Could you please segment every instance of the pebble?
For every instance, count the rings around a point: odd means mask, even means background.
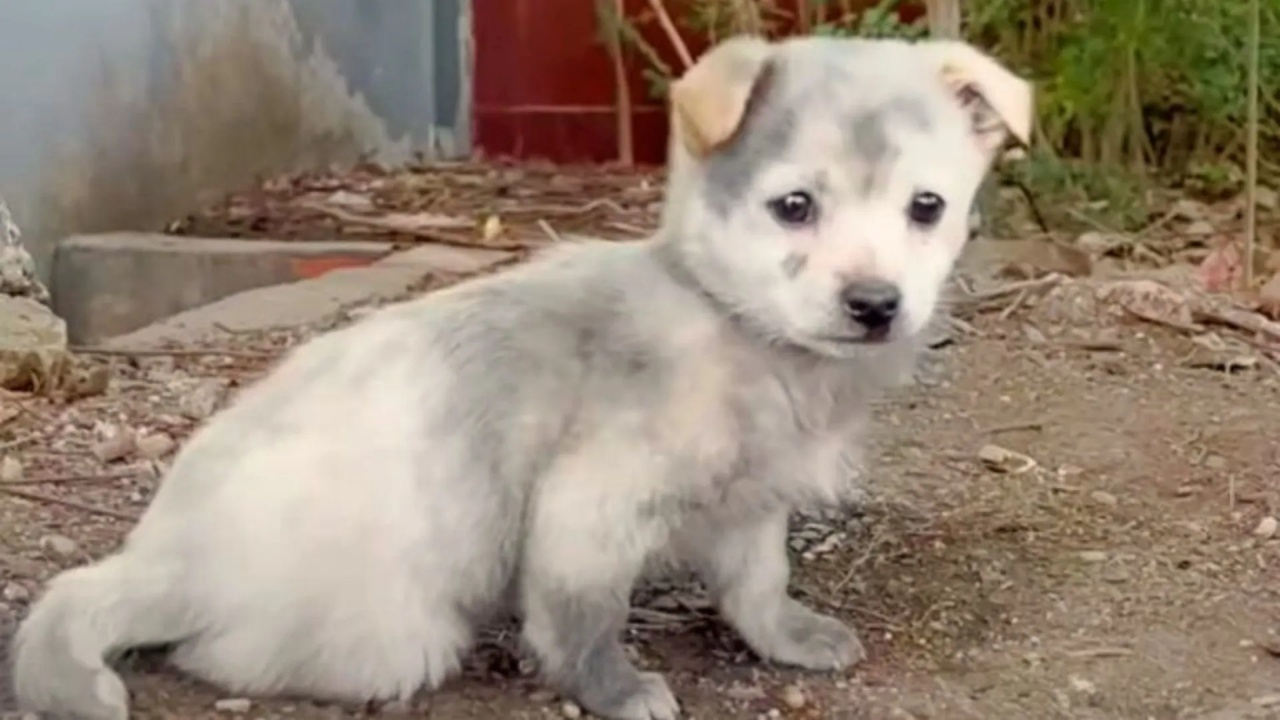
[[[12,456],[5,456],[0,462],[0,482],[17,482],[22,480],[24,476],[24,468],[21,462],[16,458]]]
[[[178,412],[183,416],[191,420],[201,421],[213,415],[219,408],[226,394],[226,387],[221,381],[210,379],[199,383],[182,397],[179,403]]]
[[[136,436],[133,431],[128,428],[118,428],[108,431],[107,436],[92,447],[91,452],[101,463],[108,463],[125,458],[133,453],[137,449]]]
[[[1101,563],[1106,561],[1108,556],[1106,552],[1094,550],[1089,550],[1085,551],[1082,551],[1078,554],[1081,560],[1088,563]]]
[[[1280,693],[1273,694],[1256,697],[1251,700],[1252,703],[1257,706],[1266,708],[1280,705]]]
[[[2,593],[0,593],[6,601],[15,602],[25,602],[29,600],[31,595],[30,591],[24,586],[16,582],[10,582],[5,585]]]
[[[1275,536],[1280,528],[1280,523],[1275,516],[1266,516],[1261,519],[1252,533],[1257,537],[1263,539],[1269,539]]]
[[[1069,682],[1073,690],[1079,693],[1090,696],[1095,695],[1098,691],[1096,686],[1093,682],[1081,677],[1073,675],[1069,677]]]
[[[137,450],[140,456],[145,459],[152,460],[160,458],[168,454],[175,446],[174,440],[168,435],[164,433],[148,434],[138,438],[136,442]]]
[[[42,551],[48,554],[64,558],[70,557],[76,554],[79,550],[77,543],[73,540],[65,536],[53,534],[43,536],[39,539],[38,545]]]
[[[1114,507],[1118,505],[1118,498],[1113,494],[1101,490],[1091,493],[1091,498],[1099,504],[1109,507]]]
[[[571,701],[566,701],[561,707],[561,713],[563,717],[575,720],[582,717],[583,713],[582,709],[575,703]]]
[[[220,712],[240,714],[246,713],[250,711],[252,707],[252,701],[246,698],[226,698],[215,701],[214,705],[215,710]]]
[[[801,709],[806,705],[807,701],[806,695],[802,689],[795,685],[787,685],[782,689],[781,698],[784,704],[791,709]]]

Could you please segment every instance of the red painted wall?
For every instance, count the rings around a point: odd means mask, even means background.
[[[599,38],[594,0],[472,0],[474,54],[473,95],[473,141],[481,154],[561,162],[607,162],[617,160],[615,91],[611,58]],[[665,105],[651,98],[641,71],[645,63],[629,51],[629,76],[633,110],[634,154],[637,163],[661,164],[666,152],[667,121]],[[645,27],[646,38],[672,67],[679,67],[673,51],[655,22]],[[624,0],[627,13],[640,13],[648,7],[646,0]],[[902,12],[905,19],[918,13]],[[690,47],[695,56],[702,48]]]

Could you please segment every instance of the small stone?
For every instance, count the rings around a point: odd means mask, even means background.
[[[1124,569],[1120,567],[1112,567],[1105,570],[1102,575],[1102,579],[1106,582],[1116,584],[1126,583],[1130,578],[1129,573]]]
[[[575,703],[571,701],[567,701],[561,705],[561,712],[562,716],[571,720],[575,720],[582,717],[583,713],[582,709]]]
[[[1091,498],[1097,503],[1109,507],[1114,507],[1118,505],[1118,499],[1114,494],[1099,490],[1091,493]]]
[[[1257,537],[1263,539],[1269,539],[1275,536],[1280,528],[1280,523],[1275,516],[1267,516],[1262,518],[1254,529],[1253,534]]]
[[[201,382],[183,396],[179,402],[179,413],[190,420],[201,421],[206,419],[213,415],[220,407],[226,394],[226,387],[221,381],[210,379]]]
[[[160,458],[166,455],[175,447],[175,443],[171,437],[164,433],[146,434],[136,440],[138,454],[144,459],[153,460]]]
[[[41,550],[47,554],[63,558],[67,558],[75,555],[79,550],[78,544],[73,540],[65,536],[54,534],[42,536],[37,543]]]
[[[1073,675],[1069,677],[1069,683],[1072,690],[1079,694],[1091,697],[1097,695],[1098,689],[1094,683],[1087,679]]]
[[[2,594],[5,600],[11,602],[25,602],[29,600],[31,596],[30,591],[24,586],[16,582],[9,582],[4,587]]]
[[[781,698],[784,704],[789,708],[795,710],[803,708],[807,704],[807,699],[806,695],[802,689],[796,685],[787,685],[782,689]]]
[[[94,445],[91,450],[94,456],[102,463],[108,463],[128,457],[137,449],[136,436],[133,431],[128,428],[118,428],[111,432],[103,439]]]
[[[996,445],[990,444],[984,446],[979,450],[978,457],[982,464],[996,472],[1012,474],[1020,474],[1035,468],[1037,464],[1035,460],[1028,456]]]
[[[1214,470],[1224,470],[1227,466],[1227,461],[1223,456],[1217,455],[1209,455],[1204,460],[1204,466],[1209,469]]]
[[[27,392],[39,389],[60,387],[71,361],[67,346],[67,334],[65,321],[58,317],[46,306],[33,297],[21,297],[0,293],[0,389]],[[0,260],[9,254],[6,247],[0,245]],[[0,285],[4,284],[5,277],[0,277]]]
[[[1080,559],[1087,563],[1095,564],[1105,562],[1108,556],[1106,552],[1094,550],[1089,550],[1085,551],[1081,551],[1079,554]]]
[[[248,713],[252,707],[252,701],[247,698],[225,698],[217,700],[214,704],[215,710],[226,713],[241,714]]]
[[[16,458],[12,456],[5,456],[0,462],[0,482],[8,483],[21,481],[24,476],[24,468],[21,462]]]

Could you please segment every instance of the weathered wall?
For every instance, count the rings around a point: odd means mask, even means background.
[[[406,159],[415,151],[452,157],[469,151],[469,63],[465,34],[468,0],[404,0],[400,2],[355,2],[336,0],[62,0],[5,4],[0,10],[0,194],[6,196],[44,275],[53,239],[70,234],[128,229],[153,230],[215,194],[242,185],[263,174],[371,156],[390,163]]]

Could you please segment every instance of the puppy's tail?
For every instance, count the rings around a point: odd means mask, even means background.
[[[189,606],[181,600],[179,577],[163,567],[123,552],[86,567],[69,570],[54,578],[17,631],[11,650],[15,696],[21,709],[65,720],[128,720],[128,692],[120,677],[106,664],[114,655],[138,646],[163,644],[179,640],[197,631]]]

